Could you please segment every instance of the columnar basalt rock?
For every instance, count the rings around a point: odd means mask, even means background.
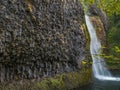
[[[24,78],[29,79],[37,78],[41,78],[49,76],[52,76],[58,73],[68,72],[73,71],[78,69],[78,62],[80,62],[85,55],[86,40],[85,37],[84,31],[80,28],[82,23],[84,23],[84,15],[82,7],[79,1],[80,0],[1,0],[0,3],[0,81],[8,80],[12,80],[14,79],[16,80]]]

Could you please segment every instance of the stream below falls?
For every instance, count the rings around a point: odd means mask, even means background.
[[[102,80],[94,79],[93,83],[89,84],[79,88],[75,89],[76,90],[120,90],[120,81],[115,81],[103,80],[105,81]],[[112,71],[113,76],[116,77],[120,77],[120,71]]]

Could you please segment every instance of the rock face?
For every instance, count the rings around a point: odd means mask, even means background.
[[[90,6],[89,9],[90,13],[95,16],[99,16],[104,28],[104,31],[108,31],[109,25],[108,17],[106,15],[100,8],[96,8],[98,7],[94,4]]]
[[[102,45],[105,45],[106,41],[106,34],[104,26],[100,18],[101,17],[95,16],[91,16],[90,19],[91,20],[96,31],[96,33],[98,37],[101,42]]]
[[[68,72],[73,71],[78,69],[78,63],[81,62],[82,58],[85,57],[85,53],[86,41],[84,31],[80,28],[82,23],[84,23],[84,19],[83,17],[84,15],[83,10],[79,1],[80,0],[0,0],[0,81],[18,79],[16,80],[25,78],[28,79],[36,79],[54,75],[58,73]]]
[[[109,24],[108,19],[106,15],[101,9],[97,8],[97,6],[96,5],[92,5],[89,7],[90,17],[91,15],[91,20],[94,26],[94,28],[96,28],[97,35],[99,39],[101,42],[101,44],[105,46],[106,44],[106,34],[108,30],[109,26]]]

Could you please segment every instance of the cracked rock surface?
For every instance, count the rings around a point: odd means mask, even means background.
[[[73,71],[78,69],[78,61],[80,62],[85,55],[86,40],[85,37],[84,31],[80,28],[82,24],[83,22],[84,24],[84,15],[82,7],[79,1],[80,0],[0,0],[0,81],[10,80],[17,79],[34,79],[46,77],[56,75],[54,74]]]

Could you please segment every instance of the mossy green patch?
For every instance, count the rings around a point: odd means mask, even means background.
[[[15,82],[11,84],[10,83],[6,85],[5,83],[0,86],[0,90],[67,90],[72,89],[78,87],[79,87],[88,83],[92,80],[91,71],[91,69],[84,69],[84,70],[73,72],[60,74],[53,77],[45,78],[39,81],[25,80],[23,80],[19,82]]]
[[[48,78],[42,81],[37,83],[37,87],[41,90],[67,90],[77,87],[84,85],[91,81],[91,70],[85,70],[81,72],[75,72],[67,73],[66,75],[66,73],[59,75],[56,76],[52,78]]]

